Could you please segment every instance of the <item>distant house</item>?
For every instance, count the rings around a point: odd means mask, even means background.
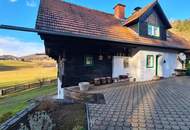
[[[171,26],[158,1],[152,3],[143,8],[138,7],[134,9],[133,15],[132,13],[130,17],[125,18],[125,5],[117,4],[114,8],[114,14],[111,14],[83,7],[59,0],[41,0],[36,25],[36,29],[50,32],[49,34],[39,33],[39,34],[44,41],[46,53],[48,55],[56,60],[58,64],[58,94],[59,98],[63,98],[64,87],[75,85],[82,81],[91,81],[95,78],[100,77],[107,77],[105,76],[116,77],[128,74],[136,81],[141,81],[152,80],[155,76],[160,77],[171,77],[175,69],[182,69],[182,64],[178,57],[179,53],[183,52],[190,48],[189,44],[183,39],[167,31],[171,28]]]

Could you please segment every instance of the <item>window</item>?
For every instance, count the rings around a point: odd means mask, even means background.
[[[147,55],[147,68],[153,68],[154,66],[154,56],[152,55]]]
[[[85,59],[85,65],[87,66],[91,66],[95,63],[93,61],[93,57],[91,56],[85,56],[84,61]]]
[[[129,58],[124,58],[123,64],[124,66],[124,68],[128,68],[129,66]]]
[[[158,37],[160,37],[160,28],[159,27],[148,24],[148,35]]]

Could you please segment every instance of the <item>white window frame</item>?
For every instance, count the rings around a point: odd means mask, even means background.
[[[160,37],[160,28],[158,26],[154,26],[150,24],[148,24],[148,35],[156,37]]]

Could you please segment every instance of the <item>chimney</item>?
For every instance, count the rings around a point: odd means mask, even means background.
[[[118,4],[113,8],[114,10],[114,16],[118,19],[124,19],[125,17],[125,8],[126,6],[122,4]]]

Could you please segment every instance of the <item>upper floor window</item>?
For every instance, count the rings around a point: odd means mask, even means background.
[[[150,24],[148,24],[148,35],[158,37],[160,37],[160,28],[156,26],[154,26]]]
[[[123,62],[124,68],[128,68],[129,66],[129,58],[127,57],[123,59],[125,60]]]

